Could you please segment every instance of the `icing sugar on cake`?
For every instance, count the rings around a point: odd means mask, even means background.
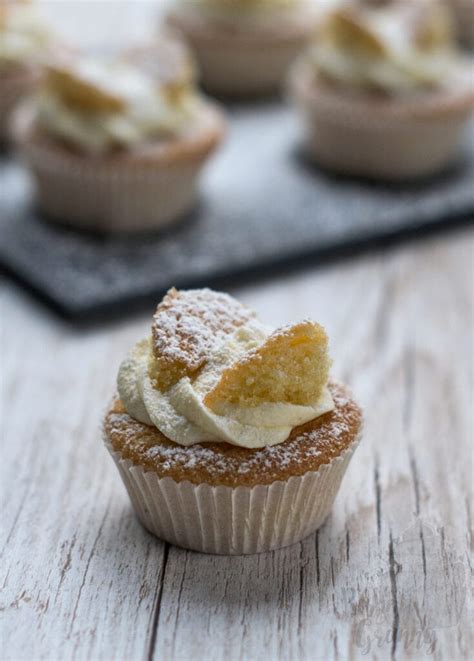
[[[188,291],[171,289],[158,306],[153,318],[152,331],[152,340],[153,350],[157,365],[157,371],[155,376],[156,384],[162,391],[166,390],[184,376],[192,376],[206,363],[206,356],[224,341],[233,330],[255,318],[255,313],[228,295],[205,289]]]

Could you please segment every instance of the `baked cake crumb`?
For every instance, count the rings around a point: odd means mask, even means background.
[[[227,338],[231,332],[255,317],[255,313],[228,295],[207,289],[177,291],[174,287],[166,295],[157,308],[152,325],[152,339],[156,368],[152,376],[156,385],[162,392],[167,390],[185,376],[194,377],[204,365],[207,357]]]
[[[318,399],[327,382],[331,363],[328,353],[328,338],[322,326],[311,321],[305,321],[289,327],[278,329],[259,347],[247,353],[238,361],[225,370],[216,386],[205,396],[204,404],[219,413],[219,404],[227,403],[247,407],[255,407],[267,402],[281,402],[299,405],[310,405]]]

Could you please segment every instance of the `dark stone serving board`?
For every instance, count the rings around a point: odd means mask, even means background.
[[[0,266],[64,316],[83,323],[103,315],[121,314],[157,300],[169,286],[197,286],[235,283],[302,263],[311,263],[393,240],[468,222],[474,217],[474,140],[471,134],[466,138],[465,153],[459,164],[444,175],[424,183],[403,185],[384,185],[332,176],[306,163],[299,150],[300,136],[297,118],[289,109],[278,103],[230,108],[230,129],[226,144],[209,166],[203,178],[201,200],[194,213],[173,228],[161,233],[135,236],[97,236],[64,228],[50,223],[38,215],[31,204],[31,185],[25,172],[17,163],[5,157],[0,163]]]

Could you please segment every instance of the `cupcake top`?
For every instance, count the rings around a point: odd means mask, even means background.
[[[328,375],[331,362],[328,355],[328,338],[323,328],[315,322],[305,321],[273,331],[258,321],[254,313],[227,295],[205,289],[185,291],[170,290],[158,307],[153,320],[151,335],[137,344],[120,366],[117,383],[119,395],[127,413],[137,421],[155,427],[169,439],[180,445],[187,446],[205,442],[224,442],[247,448],[263,448],[281,443],[289,437],[292,429],[333,410],[334,404],[328,385]]]
[[[111,60],[83,57],[71,57],[47,66],[44,82],[35,102],[35,123],[38,128],[81,151],[100,154],[116,150],[137,148],[152,141],[175,137],[192,127],[202,103],[194,88],[190,67],[167,67],[168,74],[159,76],[143,56],[137,61]]]
[[[340,85],[398,95],[407,94],[428,88],[438,87],[449,81],[450,75],[456,65],[457,59],[451,16],[444,6],[436,0],[368,2],[360,0],[355,3],[342,5],[327,14],[321,25],[317,39],[310,53],[310,58],[319,74],[330,82]]]
[[[0,8],[0,70],[15,67],[34,64],[39,64],[46,53],[52,40],[52,35],[39,14],[31,4],[25,1],[2,0]]]

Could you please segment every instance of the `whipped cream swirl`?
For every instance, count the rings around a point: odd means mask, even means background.
[[[31,6],[11,3],[0,7],[0,70],[15,65],[32,64],[37,65],[46,53],[52,39],[52,35],[39,13]]]
[[[219,409],[219,414],[209,409],[203,402],[204,397],[218,382],[224,369],[230,366],[245,353],[263,343],[269,333],[268,329],[255,320],[238,329],[209,357],[203,369],[194,380],[184,377],[166,392],[161,392],[156,388],[150,375],[150,367],[154,361],[150,339],[141,340],[132,350],[120,366],[117,385],[120,397],[129,415],[142,423],[154,426],[168,438],[181,445],[187,446],[203,442],[224,442],[247,448],[258,448],[275,445],[287,439],[293,427],[303,424],[334,409],[334,402],[326,386],[316,401],[307,407],[284,402],[268,403],[253,407],[246,407],[228,404]]]
[[[334,83],[358,88],[375,90],[394,95],[406,95],[427,87],[439,86],[448,81],[457,60],[450,17],[444,7],[434,0],[429,2],[396,4],[380,8],[369,8],[362,6],[345,7],[329,13],[321,26],[319,35],[310,53],[310,59],[320,74]]]
[[[37,101],[36,115],[38,125],[49,133],[87,152],[100,154],[115,148],[132,148],[154,140],[179,135],[195,118],[199,112],[200,101],[190,86],[182,89],[179,95],[171,95],[150,76],[146,75],[140,68],[124,62],[95,60],[83,58],[55,76],[51,73]]]

